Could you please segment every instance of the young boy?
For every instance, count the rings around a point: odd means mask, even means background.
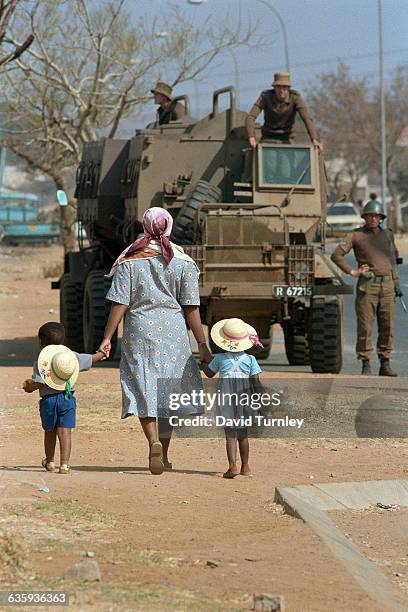
[[[58,436],[60,448],[60,464],[59,473],[68,474],[70,470],[69,463],[71,451],[71,430],[75,428],[76,418],[76,400],[72,392],[74,384],[78,376],[79,371],[89,370],[95,362],[106,359],[105,353],[99,351],[93,355],[75,353],[63,345],[65,337],[65,330],[63,324],[56,322],[48,322],[41,326],[38,333],[40,351],[38,362],[34,362],[32,379],[27,379],[23,385],[24,392],[31,393],[39,389],[40,395],[40,405],[39,409],[44,435],[45,457],[42,461],[42,465],[47,471],[54,472],[56,468],[54,460],[56,441]]]

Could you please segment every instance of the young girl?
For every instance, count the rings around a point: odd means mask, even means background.
[[[259,384],[258,374],[262,371],[254,356],[246,354],[244,351],[255,345],[263,347],[254,328],[240,319],[232,318],[219,321],[211,329],[211,337],[215,344],[226,352],[217,354],[208,365],[202,363],[202,369],[207,377],[212,377],[218,372],[220,379],[218,389],[222,398],[230,398],[229,403],[222,401],[221,412],[226,418],[243,419],[254,414],[247,402],[240,402],[238,398],[250,395],[252,389]],[[229,468],[223,475],[224,478],[233,478],[239,474],[246,476],[252,476],[249,464],[249,444],[247,427],[225,427],[226,445]],[[237,465],[237,440],[241,461],[241,468],[239,472]],[[234,394],[235,400],[231,398],[230,394]]]

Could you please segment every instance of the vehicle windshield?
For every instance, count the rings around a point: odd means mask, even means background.
[[[336,205],[332,206],[328,209],[327,214],[331,216],[334,215],[356,215],[358,214],[353,204],[349,204],[347,205]]]
[[[281,148],[264,145],[260,147],[261,177],[261,183],[274,185],[278,184],[291,185],[311,185],[311,169],[310,148],[290,147]]]

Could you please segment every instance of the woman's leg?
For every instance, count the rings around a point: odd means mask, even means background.
[[[158,475],[162,473],[164,469],[163,456],[163,450],[161,442],[158,439],[158,433],[156,419],[155,417],[147,417],[143,418],[139,418],[145,436],[149,443],[149,468],[152,474]]]
[[[237,439],[236,430],[232,428],[224,428],[226,439],[226,446],[227,456],[229,464],[229,468],[223,475],[224,478],[233,478],[239,474],[239,471],[236,464],[237,456]]]
[[[169,419],[163,418],[158,418],[158,423],[159,441],[161,442],[163,449],[163,457],[164,467],[171,468],[172,466],[168,458],[168,451],[171,439],[173,428],[170,424]]]
[[[146,417],[144,418],[139,418],[140,423],[144,434],[146,438],[150,445],[154,442],[158,440],[156,417]]]

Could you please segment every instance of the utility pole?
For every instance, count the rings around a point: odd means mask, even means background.
[[[381,183],[382,203],[386,214],[387,212],[386,196],[387,184],[387,174],[386,151],[386,135],[385,100],[383,55],[383,37],[382,14],[382,0],[378,0],[378,14],[379,36],[379,70],[380,92],[380,137],[381,159]],[[394,222],[394,214],[390,220],[392,226]]]

